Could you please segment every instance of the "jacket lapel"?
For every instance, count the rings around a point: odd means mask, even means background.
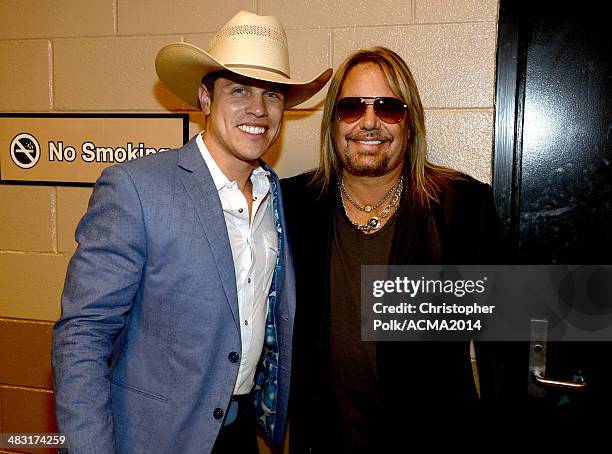
[[[195,207],[205,236],[209,243],[225,294],[237,327],[239,328],[239,317],[234,264],[228,235],[221,203],[211,175],[201,155],[194,138],[178,151],[178,166],[185,170],[182,175],[181,180]]]
[[[396,215],[397,218],[392,246],[390,260],[390,265],[399,265],[416,264],[425,258],[418,255],[418,246],[422,240],[424,227],[425,223],[423,218],[423,214],[417,212],[414,208],[411,198],[405,192]]]

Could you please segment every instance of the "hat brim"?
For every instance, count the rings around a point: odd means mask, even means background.
[[[227,67],[199,47],[186,43],[172,43],[165,46],[158,52],[155,63],[156,71],[159,78],[173,93],[190,105],[199,109],[198,91],[203,77],[213,72],[225,70],[244,76],[258,80],[287,85],[287,92],[285,98],[285,108],[290,108],[307,100],[323,88],[332,75],[332,69],[328,68],[319,76],[308,82],[299,81],[285,77],[279,73],[263,69]]]

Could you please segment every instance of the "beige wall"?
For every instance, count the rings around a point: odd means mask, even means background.
[[[490,182],[494,94],[494,76],[498,1],[494,0],[354,0],[177,0],[170,2],[166,0],[3,0],[0,5],[0,112],[160,112],[189,110],[156,80],[153,63],[157,50],[167,42],[183,41],[206,47],[214,31],[240,9],[278,16],[288,31],[293,77],[305,79],[314,77],[325,66],[336,67],[349,52],[361,47],[384,44],[404,56],[417,80],[426,110],[431,160],[466,172],[483,181]],[[50,323],[21,323],[20,319],[54,322],[59,315],[59,301],[66,265],[75,246],[73,238],[74,226],[85,210],[90,188],[14,185],[0,185],[0,322],[16,328],[11,333],[27,332],[31,336],[48,339]],[[282,136],[266,158],[282,176],[290,176],[316,166],[318,159],[317,141],[323,94],[288,112]],[[0,427],[14,427],[16,415],[6,402],[37,401],[42,413],[48,404],[39,391],[51,387],[47,376],[31,383],[12,373],[33,359],[15,354],[21,342],[0,338]],[[191,110],[191,134],[201,129],[201,115]],[[12,358],[11,371],[5,358]]]

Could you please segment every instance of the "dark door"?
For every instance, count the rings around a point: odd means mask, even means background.
[[[598,2],[573,2],[501,0],[498,51],[497,96],[494,161],[494,189],[506,236],[518,263],[539,264],[612,264],[612,80],[610,71],[612,52],[612,36],[606,4]],[[527,397],[529,410],[547,414],[566,415],[568,419],[595,419],[597,411],[609,412],[612,407],[612,342],[548,343],[547,376],[564,380],[576,380],[583,376],[588,385],[581,392],[550,388],[540,397]],[[526,353],[522,367],[528,369],[528,357]]]

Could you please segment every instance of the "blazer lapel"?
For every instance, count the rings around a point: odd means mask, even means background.
[[[178,166],[185,170],[181,179],[186,190],[193,202],[202,226],[203,231],[212,251],[214,261],[217,267],[227,300],[237,327],[240,328],[234,264],[226,225],[220,200],[211,175],[202,157],[194,138],[178,151]]]

